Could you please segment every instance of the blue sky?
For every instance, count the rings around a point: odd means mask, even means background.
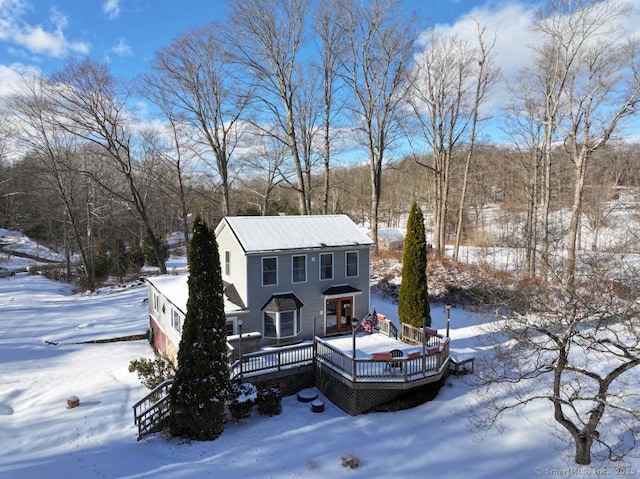
[[[226,0],[0,0],[0,96],[10,92],[21,74],[37,72],[49,73],[62,67],[69,56],[80,57],[89,56],[97,60],[109,62],[113,75],[129,79],[145,71],[149,61],[158,49],[171,43],[176,36],[190,28],[197,28],[213,20],[223,20],[226,16]],[[506,104],[508,85],[523,68],[529,65],[533,40],[529,27],[535,7],[543,0],[404,0],[407,9],[417,12],[420,24],[424,29],[434,28],[466,38],[475,43],[477,39],[477,27],[471,17],[487,27],[487,38],[497,37],[494,49],[495,59],[503,74],[503,84],[493,90],[489,108],[494,112]],[[635,7],[634,13],[627,23],[629,34],[640,36],[640,0],[627,0]]]
[[[179,34],[189,28],[201,26],[211,20],[224,19],[226,6],[223,0],[0,0],[0,94],[11,82],[16,73],[36,69],[48,73],[61,66],[69,55],[80,57],[88,55],[96,59],[110,62],[113,73],[119,76],[130,77],[143,71],[149,59],[161,47],[167,45]],[[439,24],[452,26],[471,12],[479,13],[500,10],[511,4],[534,4],[532,0],[517,2],[500,2],[485,0],[405,0],[406,8],[417,11],[421,24],[426,28]]]

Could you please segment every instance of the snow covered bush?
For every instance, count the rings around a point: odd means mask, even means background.
[[[263,385],[258,389],[257,398],[258,411],[260,415],[271,416],[280,415],[282,408],[282,397],[280,389],[271,383]]]
[[[231,391],[228,403],[228,409],[234,421],[240,422],[248,418],[251,414],[258,397],[258,390],[252,383],[233,383],[231,387]]]

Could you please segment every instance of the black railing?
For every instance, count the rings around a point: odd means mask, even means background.
[[[300,344],[280,347],[244,354],[243,353],[241,358],[230,365],[230,378],[233,380],[248,376],[273,372],[306,364],[312,364],[314,357],[313,343],[307,342]]]
[[[174,379],[167,379],[153,389],[143,398],[132,406],[134,413],[134,423],[138,429],[138,441],[145,435],[156,432],[161,422],[169,413],[169,391]]]

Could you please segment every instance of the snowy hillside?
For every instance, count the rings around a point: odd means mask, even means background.
[[[147,391],[127,369],[130,359],[153,355],[146,341],[91,344],[84,341],[145,332],[148,323],[145,287],[109,288],[92,295],[70,295],[70,287],[36,276],[21,274],[0,281],[0,361],[2,365],[0,387],[0,478],[9,479],[44,477],[51,479],[114,477],[166,479],[179,477],[254,478],[386,478],[391,477],[488,478],[530,478],[549,475],[573,476],[568,472],[578,470],[565,460],[564,446],[553,434],[548,403],[533,403],[520,413],[508,414],[504,434],[481,437],[469,427],[467,407],[475,403],[472,376],[450,377],[436,399],[415,408],[393,413],[372,413],[352,418],[327,401],[325,413],[311,413],[308,404],[298,403],[294,397],[284,398],[282,415],[271,418],[255,414],[242,424],[228,424],[222,436],[214,442],[186,443],[154,436],[137,443],[131,405]],[[452,353],[482,355],[474,315],[452,308]],[[397,307],[379,297],[373,299],[377,310],[394,319]],[[621,464],[604,463],[581,469],[583,473],[606,470],[613,477]],[[435,304],[431,306],[435,328],[444,328],[444,306]],[[342,466],[341,457],[355,454],[362,463],[355,471]],[[66,399],[74,394],[82,401],[79,407],[67,410]],[[629,471],[640,469],[640,459],[629,462]]]
[[[60,263],[64,262],[64,253],[57,253],[37,243],[21,233],[0,228],[0,265],[16,271],[25,271],[27,267],[33,264],[40,264],[44,262]]]

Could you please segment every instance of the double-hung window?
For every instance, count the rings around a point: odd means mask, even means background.
[[[230,276],[231,272],[231,258],[230,251],[225,249],[224,254],[224,273],[226,276]]]
[[[320,253],[320,280],[326,280],[333,279],[333,253]]]
[[[268,286],[277,285],[278,281],[277,268],[277,257],[266,257],[262,259],[262,286]]]
[[[301,283],[306,282],[306,255],[293,255],[292,258],[292,283]]]
[[[173,329],[177,331],[179,333],[181,333],[181,320],[180,315],[175,309],[171,308],[171,317],[172,325]]]
[[[159,307],[159,295],[155,292],[153,292],[153,309],[156,313],[159,312],[160,308]]]
[[[346,266],[345,277],[358,277],[358,259],[359,254],[358,251],[349,251],[345,253],[345,262]]]

